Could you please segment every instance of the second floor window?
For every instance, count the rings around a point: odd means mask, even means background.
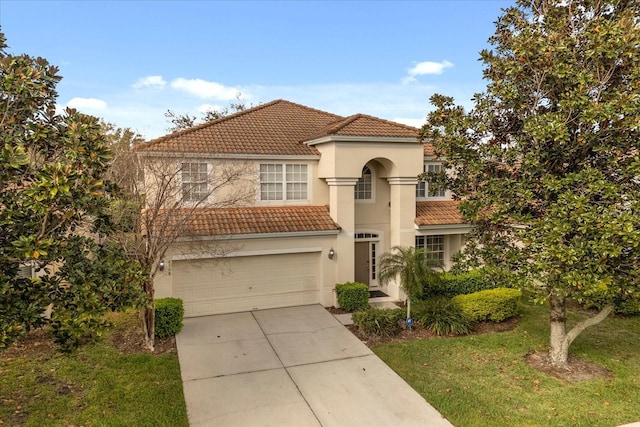
[[[370,200],[372,197],[372,174],[369,168],[365,166],[362,172],[362,176],[357,182],[355,187],[355,191],[354,198],[357,200]]]
[[[445,189],[443,186],[432,183],[431,184],[427,181],[421,181],[417,184],[416,191],[416,198],[441,197],[445,197]],[[424,173],[438,173],[442,171],[442,166],[439,164],[424,164]]]
[[[182,197],[184,201],[193,202],[198,202],[202,201],[208,197],[208,168],[207,163],[193,162],[186,162],[181,164],[182,192]]]
[[[307,165],[303,164],[284,164],[270,163],[270,164],[260,164],[260,199],[264,201],[273,200],[307,200],[307,172]]]

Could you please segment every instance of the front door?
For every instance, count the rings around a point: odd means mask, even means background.
[[[369,242],[355,242],[355,281],[361,283],[369,285],[370,284],[369,247]]]
[[[376,279],[376,250],[378,243],[377,241],[361,241],[359,242],[355,242],[355,281],[366,284],[368,285],[370,290],[379,290],[380,288]]]

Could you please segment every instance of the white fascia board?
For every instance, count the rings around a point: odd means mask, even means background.
[[[311,146],[331,142],[379,142],[402,143],[411,143],[420,144],[416,137],[384,137],[362,136],[329,135],[319,138],[303,142],[307,145]]]
[[[416,226],[417,235],[447,234],[466,234],[472,232],[472,227],[468,224],[444,224],[440,225]]]
[[[181,237],[175,240],[177,242],[206,241],[211,241],[220,240],[218,241],[231,240],[258,239],[266,239],[283,238],[298,237],[327,236],[338,235],[341,230],[324,230],[320,231],[289,232],[277,233],[266,233],[244,234],[223,235],[211,236]]]
[[[321,155],[290,155],[268,154],[248,154],[214,153],[204,152],[206,153],[180,152],[140,152],[145,156],[149,157],[172,158],[179,159],[186,158],[209,159],[222,159],[245,160],[298,160],[302,161],[311,160],[319,160]]]
[[[204,259],[213,258],[220,258],[243,257],[251,256],[272,255],[301,254],[299,253],[315,253],[322,252],[323,248],[321,247],[308,247],[304,248],[296,248],[276,249],[266,250],[244,251],[236,251],[223,255],[215,255],[203,253],[201,254],[178,254],[171,257],[171,261],[184,260]]]

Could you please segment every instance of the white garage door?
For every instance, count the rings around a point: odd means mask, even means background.
[[[287,254],[238,257],[220,259],[190,260],[173,261],[172,269],[174,292],[174,296],[183,299],[186,317],[225,313],[317,303],[320,297],[319,287],[320,253]]]

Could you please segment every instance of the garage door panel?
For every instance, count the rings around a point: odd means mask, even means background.
[[[319,253],[303,253],[229,258],[219,260],[174,261],[173,268],[174,295],[184,300],[185,316],[193,316],[223,313],[315,303],[319,302]]]

